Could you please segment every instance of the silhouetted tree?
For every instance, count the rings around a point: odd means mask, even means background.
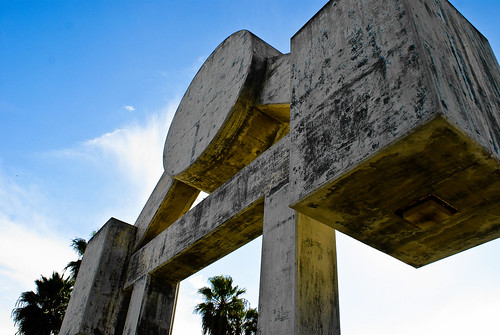
[[[257,334],[258,317],[258,313],[257,309],[253,308],[249,308],[245,313],[243,320],[242,329],[244,333],[242,334],[247,335],[252,335]]]
[[[65,268],[63,269],[65,270],[69,269],[70,271],[71,277],[75,282],[80,267],[81,265],[82,259],[85,252],[87,246],[87,242],[85,239],[81,238],[76,238],[72,240],[71,248],[72,247],[78,255],[79,256],[77,260],[69,262]]]
[[[17,301],[16,306],[12,312],[12,317],[18,329],[16,334],[21,335],[45,335],[58,334],[66,308],[70,298],[73,282],[70,278],[64,278],[55,271],[49,279],[43,276],[39,279],[35,281],[36,287],[36,292],[30,291],[23,292]]]

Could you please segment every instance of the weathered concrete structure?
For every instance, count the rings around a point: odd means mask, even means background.
[[[291,54],[284,55],[247,31],[239,31],[220,44],[197,73],[180,104],[169,131],[164,148],[164,173],[133,227],[112,218],[90,242],[60,334],[170,334],[180,281],[263,234],[258,330],[262,334],[340,334],[335,241],[336,229],[417,268],[500,236],[500,68],[486,40],[445,0],[330,0],[291,40]],[[200,190],[211,194],[189,211]]]

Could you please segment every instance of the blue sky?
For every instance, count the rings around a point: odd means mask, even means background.
[[[133,224],[162,172],[162,150],[169,123],[186,88],[206,57],[230,34],[241,29],[248,29],[284,53],[289,52],[290,39],[327,1],[75,1],[46,1],[0,0],[0,194],[0,334],[14,334],[10,313],[20,292],[33,288],[33,281],[42,274],[49,276],[53,270],[62,271],[65,264],[76,257],[69,247],[72,237],[89,237],[91,232],[98,229],[112,216]],[[500,241],[495,241],[421,269],[416,270],[339,234],[338,242],[342,329],[344,334],[497,334],[499,326],[495,321],[500,307],[500,269],[494,256],[500,255]],[[197,316],[191,313],[198,300],[195,290],[214,274],[231,274],[238,285],[246,287],[252,305],[257,305],[260,245],[258,240],[183,282],[173,334],[201,334]],[[496,54],[500,56],[500,0],[454,0],[453,4],[488,38]]]

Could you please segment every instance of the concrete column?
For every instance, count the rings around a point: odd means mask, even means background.
[[[259,333],[265,335],[316,334],[340,334],[335,238],[335,230],[289,208],[289,198],[288,185],[265,199],[259,306]]]
[[[135,240],[136,227],[112,218],[103,226],[89,242],[79,270],[78,275],[65,315],[60,331],[61,335],[121,334],[128,302],[128,295],[123,292],[125,273]]]
[[[146,274],[142,278],[135,282],[124,327],[123,335],[139,335],[143,334],[154,335],[158,334],[165,335],[171,334],[179,285],[179,283],[171,284],[158,280]]]

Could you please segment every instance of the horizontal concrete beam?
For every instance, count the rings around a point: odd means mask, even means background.
[[[165,173],[161,177],[141,212],[135,223],[137,230],[135,249],[136,250],[144,245],[173,223],[189,210],[193,203],[201,191],[174,179]]]
[[[125,287],[129,286],[146,274],[150,274],[171,282],[179,281],[185,278],[226,255],[262,234],[263,200],[265,194],[271,193],[288,182],[289,158],[289,140],[288,135],[264,153],[203,201],[134,254],[131,259]]]

